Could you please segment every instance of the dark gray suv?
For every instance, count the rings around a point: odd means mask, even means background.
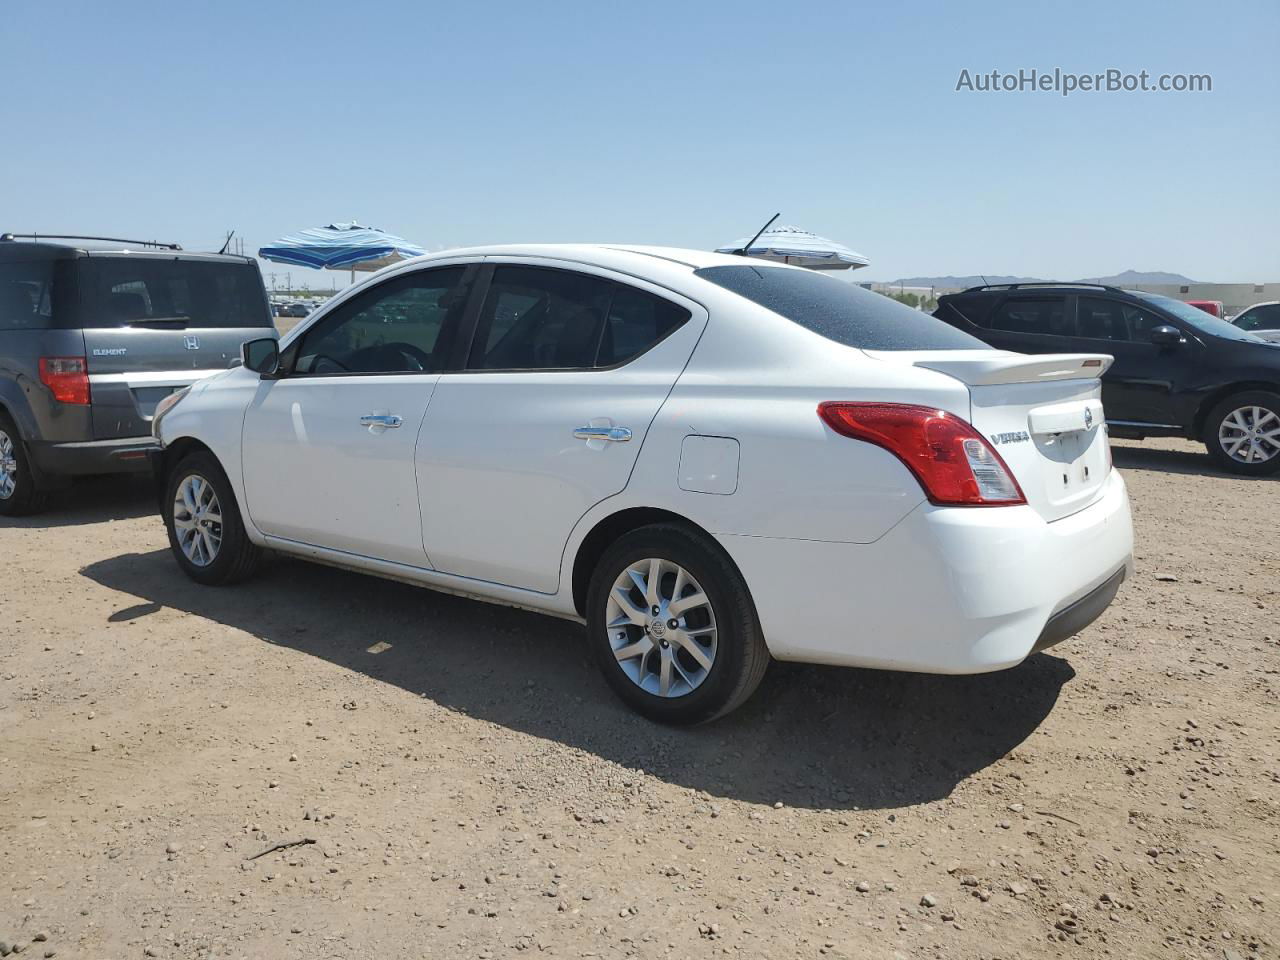
[[[183,251],[175,245],[80,237],[24,237],[0,234],[0,515],[31,513],[43,507],[46,493],[71,476],[148,470],[151,417],[159,399],[237,361],[242,341],[276,335],[257,263],[244,257]]]

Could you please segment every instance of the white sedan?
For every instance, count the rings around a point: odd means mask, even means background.
[[[603,246],[494,246],[435,254],[385,269],[328,302],[283,339],[245,343],[243,364],[162,401],[154,421],[164,517],[178,566],[198,582],[220,585],[246,577],[266,549],[587,623],[587,639],[611,687],[639,712],[663,722],[694,723],[725,714],[751,696],[771,659],[941,673],[1001,670],[1085,627],[1110,603],[1133,561],[1126,487],[1110,460],[1098,380],[1111,358],[1098,355],[1025,356],[991,349],[937,319],[845,282],[798,268],[684,249]]]

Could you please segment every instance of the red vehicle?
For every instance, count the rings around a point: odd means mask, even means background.
[[[1222,301],[1210,300],[1190,300],[1186,303],[1219,318],[1224,318],[1224,305]]]

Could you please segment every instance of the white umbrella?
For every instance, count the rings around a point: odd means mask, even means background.
[[[833,270],[856,269],[870,264],[868,258],[843,245],[794,226],[781,225],[768,227],[755,238],[743,238],[731,244],[717,248],[716,253],[740,253],[746,256],[791,264],[817,270]]]

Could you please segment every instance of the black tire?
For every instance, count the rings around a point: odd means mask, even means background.
[[[15,424],[7,414],[0,412],[0,434],[4,435],[0,443],[0,448],[7,447],[11,452],[13,463],[13,488],[7,497],[0,494],[0,516],[20,516],[36,513],[44,509],[48,500],[47,490],[42,489],[39,478],[33,469],[25,445]],[[0,484],[0,491],[8,485]]]
[[[185,456],[168,475],[162,509],[171,548],[178,564],[191,579],[206,585],[228,585],[242,581],[256,572],[264,551],[249,540],[230,483],[215,457],[202,451]],[[180,485],[189,477],[199,477],[211,486],[220,508],[222,523],[213,525],[221,539],[211,561],[201,564],[189,559],[180,544],[175,525],[177,511],[175,503]]]
[[[1220,439],[1220,432],[1224,423],[1234,412],[1243,408],[1255,408],[1273,414],[1275,419],[1268,420],[1264,428],[1280,428],[1280,394],[1263,390],[1253,390],[1234,394],[1217,405],[1206,419],[1202,438],[1211,457],[1224,469],[1237,474],[1248,476],[1268,476],[1280,471],[1280,451],[1273,452],[1268,459],[1250,463],[1235,459],[1224,447]],[[1263,448],[1271,452],[1270,443],[1266,443]],[[1266,419],[1266,414],[1262,413],[1259,418]]]
[[[592,576],[587,597],[587,624],[589,643],[606,680],[622,700],[649,719],[666,724],[689,725],[710,721],[737,708],[750,697],[762,680],[770,659],[754,604],[740,572],[718,544],[693,529],[679,524],[661,524],[640,528],[621,537],[604,552]],[[708,598],[716,629],[716,646],[713,660],[698,684],[682,695],[664,697],[641,688],[624,669],[614,653],[612,628],[606,627],[606,613],[614,583],[634,564],[647,558],[655,558],[683,567]],[[617,635],[620,644],[652,636],[646,629],[628,624]],[[656,678],[657,670],[648,654],[630,662],[640,676],[648,670]],[[672,643],[672,655],[689,656]],[[660,657],[662,652],[655,647],[651,655]]]

